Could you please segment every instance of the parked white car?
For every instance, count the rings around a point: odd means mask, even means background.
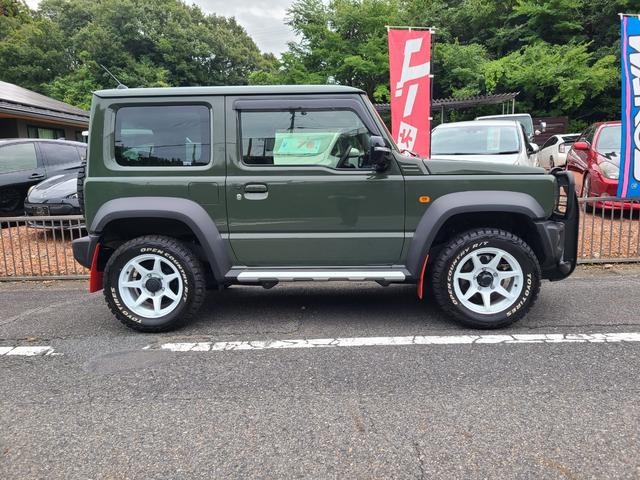
[[[551,137],[543,144],[538,155],[539,165],[547,169],[550,169],[559,166],[566,166],[566,156],[571,147],[580,135],[581,134],[558,134]]]
[[[442,124],[433,129],[431,139],[431,159],[453,159],[515,165],[538,166],[537,153],[539,149],[537,145],[529,142],[522,126],[519,122],[511,120],[485,120],[481,121],[473,121],[449,123]]]

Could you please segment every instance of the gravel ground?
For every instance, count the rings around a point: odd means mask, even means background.
[[[597,210],[592,213],[581,212],[579,244],[579,258],[584,259],[589,258],[601,259],[612,258],[625,258],[640,257],[640,212],[626,213],[622,214],[606,210]]]
[[[0,232],[0,277],[54,275],[76,275],[88,273],[85,269],[74,261],[71,245],[72,233],[59,230],[43,230],[19,226],[21,227],[2,228]]]

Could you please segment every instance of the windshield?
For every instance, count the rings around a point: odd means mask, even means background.
[[[522,115],[512,114],[506,115],[499,115],[484,117],[479,117],[475,120],[511,120],[520,122],[523,126],[528,137],[532,137],[534,133],[533,126],[533,122],[531,116],[527,114]]]
[[[519,135],[515,124],[511,126],[495,126],[479,124],[452,127],[436,128],[432,133],[432,142],[431,147],[432,155],[497,155],[518,153],[520,149]]]
[[[619,152],[621,147],[621,126],[619,125],[603,127],[597,141],[596,150],[602,153]]]

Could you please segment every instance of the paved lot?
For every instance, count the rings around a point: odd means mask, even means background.
[[[84,283],[0,284],[0,348],[47,346],[51,349],[38,356],[0,355],[0,478],[369,478],[640,478],[640,342],[576,343],[565,341],[583,334],[640,332],[640,269],[584,269],[565,282],[544,285],[539,302],[528,318],[512,328],[496,332],[478,332],[458,327],[432,307],[417,301],[412,287],[333,283],[284,285],[268,291],[257,288],[234,288],[210,295],[198,321],[173,334],[147,335],[132,333],[113,320],[99,295],[86,295]],[[417,336],[449,338],[441,344],[356,346],[228,351],[210,351],[219,342]],[[462,335],[491,335],[572,334],[559,343],[456,343]],[[168,344],[205,346],[198,351],[178,352],[165,349]]]

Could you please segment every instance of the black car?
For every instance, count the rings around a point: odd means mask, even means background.
[[[30,188],[24,203],[25,216],[39,216],[78,215],[82,214],[79,204],[77,193],[77,173],[73,172],[60,175],[56,175]],[[76,229],[83,226],[84,224],[43,221],[29,221],[29,226],[37,228],[49,228]]]
[[[14,214],[21,212],[24,200],[30,187],[55,175],[66,173],[76,173],[81,165],[82,160],[86,155],[86,143],[58,140],[30,139],[0,139],[0,214]]]

